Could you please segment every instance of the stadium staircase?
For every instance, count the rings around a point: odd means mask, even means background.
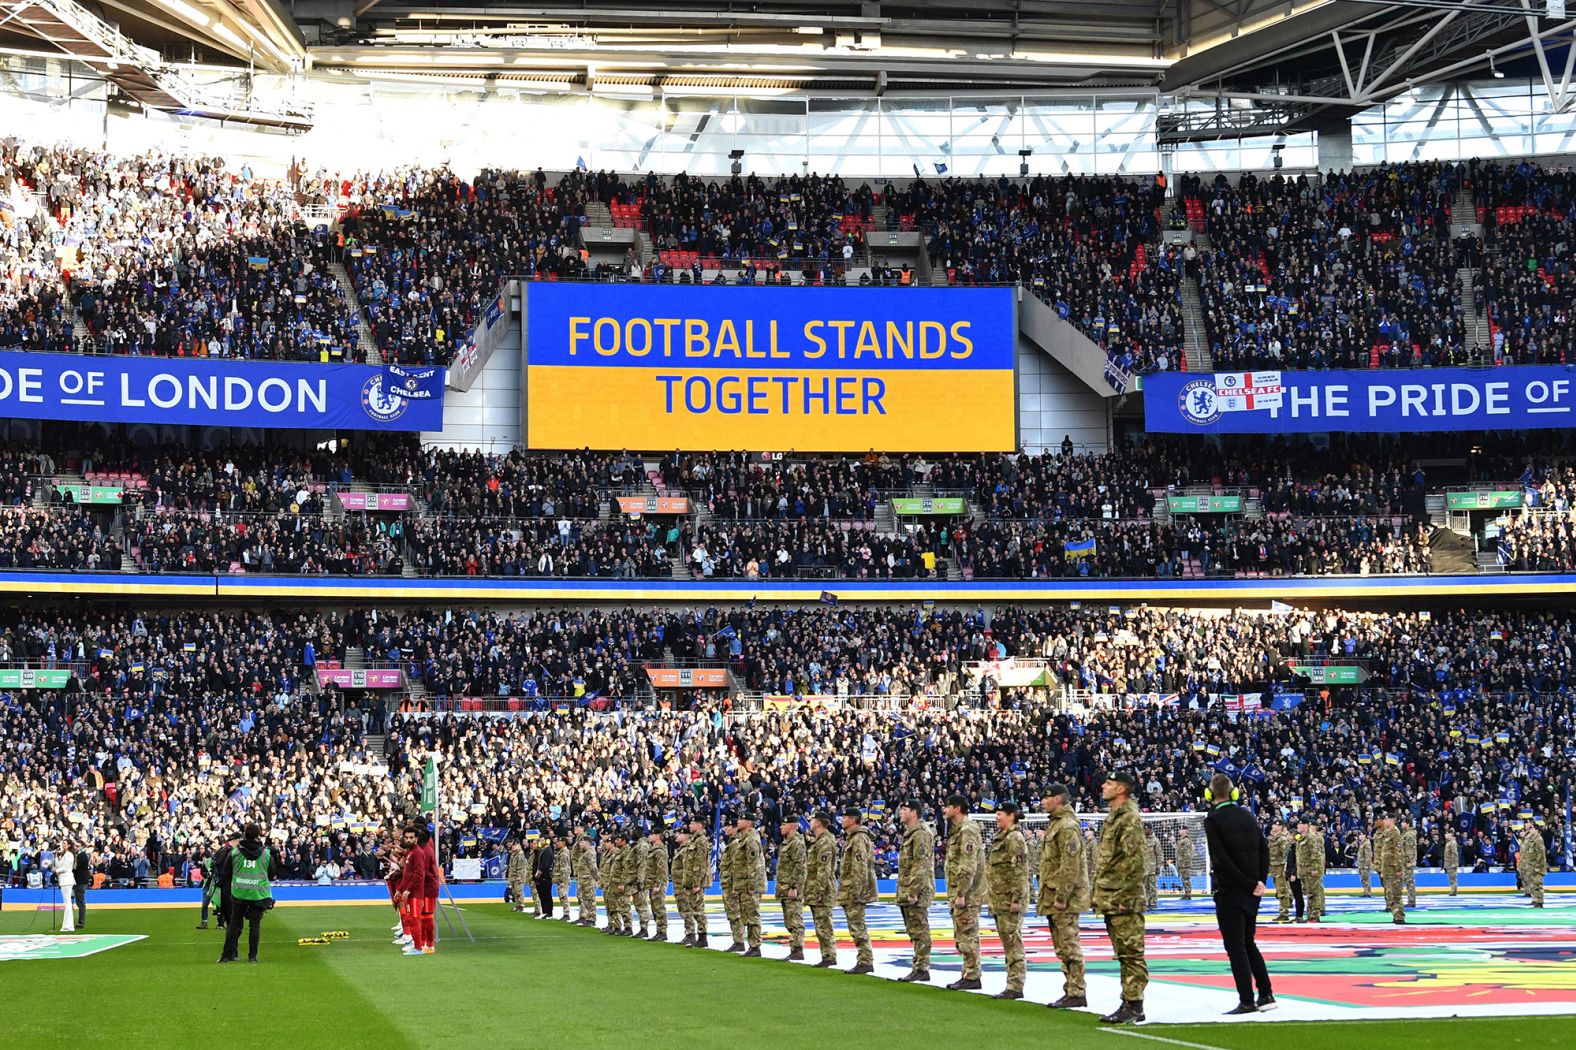
[[[327,268],[340,286],[356,318],[358,333],[358,343],[364,359],[369,364],[383,364],[382,356],[367,322],[354,285],[348,272],[342,263],[335,261],[330,261]]]
[[[92,334],[88,326],[81,316],[73,308],[73,344],[80,350],[85,350],[89,352],[98,352],[99,344]]]
[[[1491,331],[1485,311],[1477,307],[1474,291],[1474,282],[1478,271],[1474,266],[1460,266],[1456,271],[1464,318],[1466,322],[1465,343],[1468,350],[1491,350]],[[1458,191],[1453,198],[1451,208],[1452,235],[1456,238],[1469,235],[1480,235],[1481,227],[1477,220],[1475,204],[1470,191]]]
[[[1024,287],[1018,294],[1018,322],[1020,334],[1054,359],[1088,387],[1102,397],[1115,397],[1119,394],[1106,378],[1107,356],[1103,350],[1073,325],[1059,316],[1056,309]]]
[[[387,734],[371,734],[364,735],[364,745],[366,754],[370,757],[384,757],[387,753]]]
[[[896,515],[891,500],[880,500],[874,510],[874,522],[876,535],[889,536],[897,534],[898,526]]]
[[[1484,569],[1483,557],[1488,557],[1488,569],[1498,569],[1497,558],[1493,551],[1481,556],[1476,552],[1472,539],[1448,528],[1435,528],[1430,538],[1432,574],[1471,574]]]
[[[1184,356],[1186,371],[1193,373],[1208,373],[1213,371],[1213,362],[1208,339],[1208,331],[1202,311],[1201,298],[1196,279],[1184,273],[1180,282],[1180,290],[1184,329]],[[1210,242],[1207,234],[1195,232],[1192,240],[1201,255],[1209,250]]]

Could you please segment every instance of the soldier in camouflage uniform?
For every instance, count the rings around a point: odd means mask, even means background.
[[[612,850],[605,858],[600,871],[603,887],[604,904],[607,914],[606,934],[614,936],[625,936],[630,934],[629,913],[630,908],[631,852],[628,843],[628,833],[619,825],[611,832]]]
[[[1374,837],[1374,852],[1381,880],[1386,909],[1391,913],[1393,924],[1405,924],[1404,869],[1402,836],[1391,817],[1381,814],[1379,818],[1379,828]]]
[[[1404,877],[1408,908],[1417,908],[1417,892],[1415,875],[1417,858],[1417,833],[1413,820],[1402,818],[1402,846],[1405,868]]]
[[[1037,912],[1048,921],[1055,950],[1064,974],[1064,994],[1049,1006],[1057,1009],[1087,1006],[1084,962],[1079,933],[1079,914],[1089,906],[1089,883],[1083,857],[1084,839],[1069,801],[1068,789],[1062,784],[1051,784],[1044,790],[1041,808],[1052,818],[1045,832],[1041,854]]]
[[[1083,830],[1083,859],[1086,871],[1086,884],[1092,887],[1095,878],[1096,864],[1098,853],[1097,833],[1094,826]]]
[[[1185,826],[1178,829],[1175,845],[1176,855],[1176,866],[1181,886],[1181,900],[1186,901],[1192,900],[1192,879],[1199,867],[1198,844],[1192,840]]]
[[[1521,880],[1523,889],[1531,898],[1533,908],[1544,908],[1544,882],[1547,870],[1546,846],[1541,832],[1532,821],[1528,821],[1523,830],[1519,844],[1517,863],[1517,872]]]
[[[566,922],[572,921],[570,903],[570,887],[572,879],[572,860],[569,837],[561,831],[555,837],[555,848],[552,878],[556,888],[560,912],[559,919]]]
[[[506,884],[513,911],[524,912],[523,895],[523,888],[526,882],[528,861],[520,841],[516,839],[511,842],[507,857],[506,876]]]
[[[1275,894],[1279,911],[1273,922],[1278,923],[1290,922],[1291,917],[1292,893],[1291,881],[1287,873],[1287,857],[1293,846],[1292,838],[1284,823],[1278,820],[1273,825],[1268,841],[1270,873],[1273,879]]]
[[[669,854],[665,838],[660,828],[653,828],[648,835],[648,857],[643,888],[653,920],[653,926],[649,940],[667,942],[668,914],[666,901],[670,865]]]
[[[1373,846],[1366,834],[1359,830],[1356,844],[1355,863],[1359,877],[1362,897],[1373,897],[1371,882],[1374,858]]]
[[[843,811],[842,818],[845,841],[839,873],[839,904],[843,909],[848,930],[857,950],[856,965],[846,972],[852,974],[873,974],[873,947],[865,917],[866,906],[878,900],[873,841],[869,833],[862,825],[862,811],[857,807],[848,807]]]
[[[1448,880],[1449,890],[1449,895],[1453,897],[1458,895],[1458,877],[1460,858],[1459,845],[1453,830],[1447,830],[1443,850],[1443,868]]]
[[[1304,921],[1308,923],[1319,923],[1326,911],[1325,906],[1324,878],[1326,866],[1325,838],[1311,822],[1304,821],[1299,824],[1300,839],[1297,843],[1295,857],[1298,875],[1303,885],[1303,890],[1307,903],[1307,913]]]
[[[576,882],[579,910],[578,925],[596,927],[596,889],[599,876],[596,849],[590,840],[585,827],[576,830],[577,837],[573,855],[573,874]]]
[[[935,895],[934,864],[934,835],[922,819],[923,809],[919,801],[910,799],[899,807],[903,836],[899,852],[896,894],[906,933],[913,947],[911,971],[898,980],[905,982],[928,982],[932,943],[928,911]]]
[[[1144,882],[1146,910],[1154,910],[1158,905],[1158,875],[1163,865],[1163,851],[1151,825],[1144,825],[1145,844],[1144,865],[1145,878]]]
[[[746,957],[761,958],[761,930],[760,899],[766,887],[764,853],[759,834],[754,827],[754,814],[746,812],[739,815],[736,845],[733,889],[738,899],[740,922],[744,932],[746,949],[742,954]]]
[[[816,966],[826,968],[835,966],[837,962],[832,910],[837,898],[838,889],[836,880],[837,850],[836,836],[832,831],[833,819],[829,813],[821,811],[812,816],[811,827],[812,841],[808,849],[805,897],[805,902],[811,913],[821,957]]]
[[[631,856],[631,875],[629,883],[632,902],[639,928],[638,937],[648,940],[651,916],[649,889],[651,858],[651,846],[646,837],[637,831],[630,846]]]
[[[1144,917],[1147,844],[1137,804],[1133,797],[1138,789],[1137,778],[1126,770],[1108,773],[1102,785],[1102,796],[1110,811],[1101,839],[1092,903],[1095,910],[1103,916],[1114,954],[1119,963],[1122,988],[1122,1002],[1118,1010],[1101,1018],[1102,1023],[1113,1024],[1143,1022],[1143,999],[1148,980],[1144,951]]]
[[[1037,886],[1038,874],[1043,846],[1043,834],[1035,831],[1025,829],[1024,835],[1028,850],[1028,855],[1030,886],[1030,893],[1031,899],[1037,892]]]
[[[985,879],[984,852],[979,828],[967,817],[968,800],[962,795],[951,795],[946,801],[943,813],[949,825],[945,867],[955,944],[962,958],[962,973],[960,978],[947,986],[951,990],[980,990],[979,910]]]
[[[784,814],[781,825],[781,844],[778,850],[775,884],[775,895],[781,906],[784,924],[790,939],[789,961],[802,961],[805,936],[804,906],[807,870],[807,852],[805,836],[800,833],[797,815]]]
[[[994,997],[1001,999],[1022,999],[1026,973],[1026,961],[1023,944],[1022,925],[1027,910],[1029,883],[1027,842],[1018,827],[1019,806],[1009,801],[1002,804],[996,813],[997,832],[987,852],[987,883],[990,905],[1004,953],[1008,986]]]
[[[675,901],[686,934],[680,944],[690,947],[707,947],[706,924],[704,914],[704,895],[710,873],[710,846],[704,831],[704,823],[696,817],[679,831],[679,847],[673,857],[671,869]]]
[[[720,884],[725,914],[730,929],[731,941],[724,951],[742,954],[746,949],[740,910],[740,903],[737,892],[735,862],[737,851],[738,829],[732,818],[726,818],[722,826],[724,840],[719,859]]]

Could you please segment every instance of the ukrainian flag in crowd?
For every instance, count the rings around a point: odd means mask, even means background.
[[[1402,760],[1400,755],[1393,753],[1385,753],[1385,760],[1386,764],[1397,767],[1401,765]]]
[[[249,256],[247,260],[249,268],[255,271],[263,271],[268,269],[270,265],[270,258],[261,256]]]

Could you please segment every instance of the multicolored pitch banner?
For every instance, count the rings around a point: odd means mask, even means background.
[[[530,448],[852,451],[1009,451],[1016,447],[1013,292],[1009,289],[814,288],[534,283],[526,287],[526,433]]]
[[[1293,371],[1200,374],[1160,373],[1144,377],[1145,430],[1170,433],[1244,433],[1403,432],[1460,430],[1504,430],[1570,428],[1576,420],[1576,366],[1507,366],[1485,369],[1449,368],[1357,371]]]

